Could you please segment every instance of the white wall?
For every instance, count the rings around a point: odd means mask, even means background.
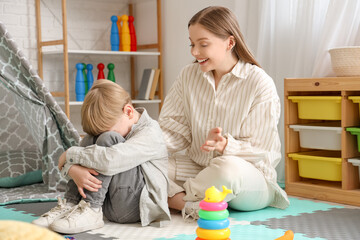
[[[33,66],[37,66],[36,37],[35,5],[34,2],[36,1],[22,0],[13,1],[11,0],[0,0],[0,21],[4,23],[20,48],[23,49],[24,54],[32,64]]]
[[[231,9],[234,7],[234,0],[191,0],[163,0],[162,3],[163,14],[162,12],[163,22],[162,24],[164,48],[163,47],[164,57],[164,85],[165,93],[167,93],[182,68],[193,61],[193,58],[190,53],[190,44],[188,30],[187,28],[188,22],[194,14],[206,7],[217,5],[227,7]]]

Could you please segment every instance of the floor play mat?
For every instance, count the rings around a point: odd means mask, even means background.
[[[229,209],[230,215],[229,217],[231,234],[230,237],[233,240],[273,240],[283,235],[287,230],[291,230],[295,233],[294,240],[345,240],[360,239],[360,209],[356,207],[346,206],[290,197],[290,207],[284,210],[269,207],[261,210],[250,212],[240,212]],[[172,220],[170,226],[164,228],[142,227],[138,224],[118,224],[107,221],[103,228],[84,233],[67,236],[77,240],[88,240],[95,239],[100,240],[109,239],[140,240],[192,240],[196,239],[196,229],[198,226],[196,221],[188,223],[183,221],[180,213],[172,213]],[[0,206],[0,220],[14,220],[26,222],[30,222],[57,204],[55,201],[49,201],[43,202],[34,200],[26,203],[18,203],[3,205]]]

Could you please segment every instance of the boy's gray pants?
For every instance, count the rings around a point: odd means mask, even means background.
[[[104,215],[108,220],[119,223],[132,223],[140,221],[140,213],[139,206],[140,196],[145,183],[140,167],[139,166],[124,172],[111,176],[107,176],[100,174],[96,176],[94,175],[98,180],[102,181],[102,187],[97,192],[93,192],[83,189],[86,196],[83,200],[90,203],[92,207],[102,207]],[[100,146],[109,147],[118,143],[126,141],[120,134],[110,131],[102,134],[97,137],[93,137],[88,135],[82,141],[80,146],[84,147],[95,144]],[[71,178],[67,184],[65,199],[69,202],[77,204],[82,198],[78,191],[77,186]]]

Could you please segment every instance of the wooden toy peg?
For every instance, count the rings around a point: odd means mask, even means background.
[[[76,101],[84,101],[85,93],[85,85],[83,73],[83,64],[81,63],[77,63],[76,66],[77,71],[76,75],[75,88],[76,97]]]
[[[121,23],[122,19],[121,21],[121,16],[117,16],[118,18],[117,24],[119,33],[119,51],[123,51],[121,45],[121,31],[122,27]]]
[[[98,72],[97,80],[101,79],[105,79],[104,71],[105,65],[103,63],[99,63],[97,66]]]
[[[112,63],[110,63],[107,65],[108,71],[109,69],[108,73],[108,77],[107,79],[112,81],[115,82],[115,78],[114,71],[115,65]]]
[[[93,84],[94,79],[93,76],[92,69],[93,71],[93,65],[91,64],[87,64],[86,68],[87,70],[87,74],[88,86],[88,90],[90,90]]]
[[[130,44],[131,42],[129,29],[128,20],[128,16],[126,15],[122,15],[121,19],[122,21],[121,38],[121,43],[123,52],[124,51],[130,51]]]
[[[84,63],[82,63],[83,67],[82,71],[84,80],[85,88],[85,96],[87,93],[89,88],[88,87],[88,82],[86,72],[86,64]]]
[[[129,26],[130,37],[131,41],[130,48],[131,51],[137,51],[137,42],[135,29],[134,22],[134,18],[133,16],[129,16],[128,18]]]
[[[114,51],[119,51],[119,33],[117,24],[117,20],[118,20],[117,16],[113,15],[111,18],[112,23],[111,30],[110,38],[111,46],[111,50]]]

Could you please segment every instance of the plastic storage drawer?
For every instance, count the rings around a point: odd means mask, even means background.
[[[352,163],[353,166],[357,166],[358,167],[359,175],[359,182],[360,180],[360,159],[358,158],[351,158],[347,160],[349,161],[348,162]]]
[[[358,150],[360,153],[360,128],[358,127],[347,127],[346,130],[347,131],[351,133],[352,135],[356,135],[357,137]]]
[[[298,104],[298,117],[301,119],[327,120],[341,120],[341,96],[290,96],[287,98],[293,102]]]
[[[329,124],[316,124],[318,125],[313,124],[309,125],[307,124],[305,125],[290,125],[289,127],[295,131],[299,132],[300,145],[302,148],[306,148],[326,150],[341,150],[341,136],[342,128],[337,126],[332,126]],[[336,124],[339,125],[341,124]]]
[[[299,174],[301,177],[331,181],[342,181],[342,169],[341,165],[342,161],[340,152],[324,151],[314,151],[312,152],[290,153],[288,156],[294,160],[298,161]]]
[[[355,103],[360,103],[360,96],[349,96],[348,99],[353,101]],[[360,109],[360,104],[359,107]]]

